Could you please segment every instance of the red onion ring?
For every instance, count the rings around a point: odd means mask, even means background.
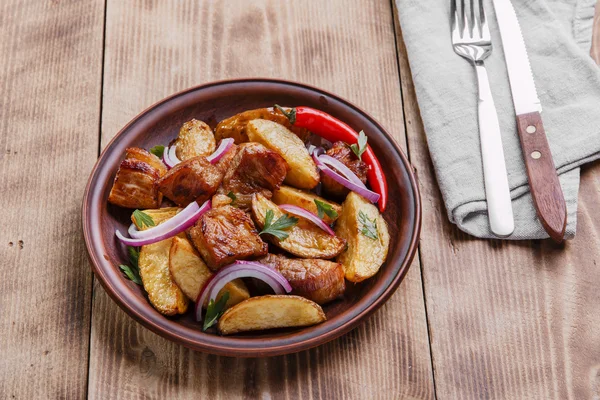
[[[359,185],[334,171],[320,159],[326,155],[323,155],[323,149],[318,148],[313,151],[313,159],[318,168],[326,175],[350,190],[355,192],[375,204],[380,199],[380,195],[366,188],[365,186],[361,181]],[[356,175],[352,173],[356,178],[360,181]]]
[[[222,139],[217,149],[210,155],[206,157],[209,162],[213,164],[217,163],[226,153],[230,150],[234,143],[234,138],[226,138]]]
[[[166,166],[170,169],[174,167],[176,165],[182,161],[177,157],[176,152],[176,145],[173,145],[169,147],[166,147],[163,153],[163,161]]]
[[[366,188],[365,184],[359,179],[357,175],[352,172],[347,166],[335,158],[325,154],[319,155],[319,160],[324,164],[330,167],[334,168],[343,176],[350,181],[354,183],[359,186]]]
[[[211,203],[209,199],[201,207],[194,201],[182,211],[175,216],[164,223],[145,231],[138,232],[138,236],[143,235],[142,237],[136,238],[127,238],[118,230],[116,230],[116,236],[121,242],[127,245],[136,247],[155,243],[172,237],[184,231],[190,227],[207,211],[211,209]]]
[[[288,204],[277,205],[279,208],[290,213],[297,215],[306,219],[310,221],[329,234],[335,237],[335,232],[320,218],[316,215],[309,211],[303,208],[294,205]]]
[[[195,307],[196,321],[202,321],[202,314],[203,306],[207,300],[215,300],[219,292],[226,284],[235,279],[242,278],[256,278],[261,280],[268,284],[276,294],[290,293],[292,289],[288,281],[277,271],[261,263],[249,261],[238,261],[219,270],[204,288],[198,296]]]

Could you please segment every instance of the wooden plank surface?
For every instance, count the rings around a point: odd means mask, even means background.
[[[92,277],[81,232],[80,207],[85,183],[97,156],[100,103],[103,14],[103,1],[41,1],[5,0],[0,3],[0,191],[0,312],[0,397],[26,399],[57,398],[84,398],[86,392]]]
[[[355,0],[288,2],[268,1],[139,1],[127,2],[108,0],[107,11],[102,130],[103,146],[128,121],[147,106],[178,90],[217,79],[253,76],[288,78],[318,86],[347,98],[374,115],[405,148],[404,125],[390,0],[368,2]],[[89,394],[91,398],[159,398],[175,396],[179,398],[286,398],[290,399],[411,398],[426,399],[434,397],[429,348],[419,264],[415,262],[399,290],[384,307],[359,328],[330,344],[300,354],[266,359],[230,359],[195,353],[152,334],[131,320],[108,297],[97,282],[94,287],[90,360]]]
[[[404,48],[400,45],[399,50],[404,106],[411,160],[418,170],[423,204],[423,226],[420,248],[437,398],[445,399],[600,399],[600,291],[597,286],[600,281],[600,189],[600,165],[596,163],[582,169],[577,234],[575,239],[562,246],[558,246],[549,241],[516,242],[475,239],[461,232],[450,224],[435,180]]]

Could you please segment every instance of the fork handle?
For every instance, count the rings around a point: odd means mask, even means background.
[[[491,230],[497,237],[507,237],[514,231],[514,221],[509,187],[498,118],[489,83],[487,72],[482,61],[476,61],[475,66],[478,80],[479,94],[478,111],[480,138],[486,197],[488,209],[488,216]]]

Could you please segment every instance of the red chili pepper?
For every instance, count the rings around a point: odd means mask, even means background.
[[[341,141],[351,144],[357,143],[358,135],[350,126],[327,113],[313,108],[303,106],[292,108],[289,112],[276,105],[275,107],[285,115],[293,126],[305,128],[330,142]],[[367,144],[367,148],[363,154],[362,158],[369,168],[367,174],[368,181],[373,191],[381,195],[378,204],[381,212],[385,211],[388,195],[387,182],[380,164],[371,147]]]

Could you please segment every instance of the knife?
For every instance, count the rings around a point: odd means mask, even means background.
[[[510,0],[493,0],[494,7],[500,31],[516,116],[517,122],[517,127],[522,149],[531,192],[538,217],[542,225],[551,238],[557,242],[562,242],[566,227],[567,218],[565,201],[546,136],[541,116],[542,107],[538,97],[524,41],[516,14]]]

